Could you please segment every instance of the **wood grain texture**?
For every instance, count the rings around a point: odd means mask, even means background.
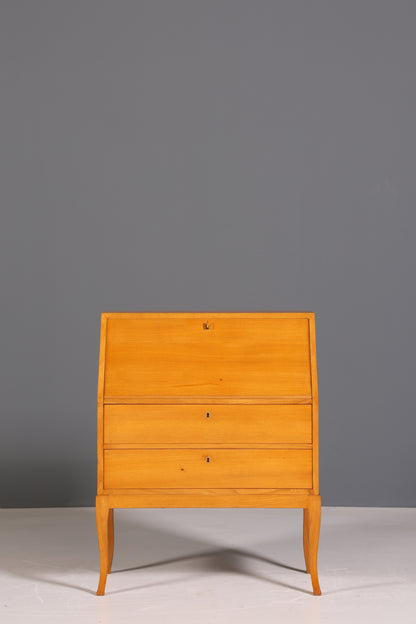
[[[309,340],[309,324],[306,318],[282,318],[265,316],[256,324],[248,317],[222,316],[210,315],[174,317],[167,315],[162,319],[153,317],[107,318],[107,344],[106,355],[105,396],[148,395],[195,395],[214,396],[311,395]],[[203,328],[209,322],[209,331]]]
[[[308,505],[310,497],[310,491],[301,489],[291,490],[257,488],[252,490],[246,489],[207,489],[153,489],[134,490],[118,490],[108,493],[110,507],[119,508],[223,508],[301,508]]]
[[[200,448],[203,446],[201,442],[197,443],[181,443],[169,442],[168,444],[157,442],[159,443],[146,442],[148,443],[130,442],[132,443],[118,443],[114,444],[110,443],[104,444],[104,450],[138,449],[157,449],[169,447],[170,448]],[[277,443],[257,442],[252,446],[258,449],[312,449],[312,443]],[[209,444],[203,445],[212,448],[230,448],[230,443],[226,442],[220,443],[216,443],[210,442]],[[239,442],[232,442],[232,448],[247,448],[248,444]]]
[[[208,400],[212,404],[222,404],[226,405],[237,404],[237,405],[250,404],[265,405],[269,404],[312,405],[312,395],[272,396],[251,396],[247,395],[242,397],[234,396],[219,396],[210,396]],[[205,404],[207,401],[207,397],[194,395],[182,396],[183,395],[171,396],[149,395],[111,396],[107,395],[104,399],[104,405],[121,404],[133,404],[137,405],[144,404],[178,404],[182,405],[187,404]]]
[[[104,408],[103,404],[104,390],[105,366],[106,354],[107,319],[106,315],[102,314],[101,320],[100,344],[98,378],[97,401],[97,494],[101,494],[103,491],[103,449],[104,435],[103,426]]]
[[[114,510],[110,508],[108,516],[108,573],[110,573],[112,565],[114,548]]]
[[[303,545],[306,570],[307,573],[310,573],[309,552],[309,537],[310,531],[309,516],[309,512],[308,508],[304,508],[303,513]]]
[[[159,405],[105,405],[104,410],[104,444],[160,443],[171,444],[223,443],[229,446],[235,443],[248,443],[252,445],[259,442],[294,443],[312,443],[312,433],[311,407],[302,405],[203,405]]]
[[[104,496],[96,496],[96,516],[98,540],[100,556],[100,577],[97,591],[97,595],[104,595],[105,588],[109,564],[109,549],[108,528],[109,506],[108,497]]]
[[[311,496],[309,502],[308,508],[309,520],[309,557],[310,571],[312,582],[314,595],[321,595],[321,591],[318,576],[317,560],[321,518],[321,496]]]
[[[163,312],[157,311],[142,312],[132,311],[108,311],[102,312],[102,318],[136,319],[139,317],[145,319],[159,319],[161,322],[167,318],[190,318],[203,317],[205,320],[213,316],[221,318],[249,318],[253,320],[260,320],[269,317],[273,318],[286,319],[300,318],[301,319],[309,319],[314,317],[315,313],[311,311],[261,311],[257,312],[237,311],[202,311],[167,311]]]
[[[311,384],[313,400],[312,401],[312,426],[313,448],[313,484],[314,494],[319,495],[319,415],[318,417],[319,409],[318,389],[317,368],[316,341],[315,319],[314,315],[309,318],[309,333],[310,355]]]
[[[243,487],[254,488],[258,487],[303,488],[312,487],[312,454],[311,450],[227,449],[176,449],[167,448],[147,450],[104,450],[104,487],[116,489],[147,487],[153,488],[164,487],[184,488],[195,487]]]
[[[114,509],[141,507],[291,507],[304,509],[303,541],[306,569],[310,572],[314,595],[320,595],[317,560],[320,527],[318,389],[316,355],[315,316],[312,312],[106,312],[102,313],[97,401],[97,528],[100,552],[100,579],[97,594],[103,595],[114,551]]]

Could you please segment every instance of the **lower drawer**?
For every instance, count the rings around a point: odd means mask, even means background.
[[[104,450],[104,489],[164,488],[312,488],[312,451],[295,449],[278,450],[272,449],[203,449]]]

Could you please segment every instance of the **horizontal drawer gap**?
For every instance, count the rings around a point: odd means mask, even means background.
[[[312,404],[312,395],[292,396],[244,396],[240,397],[232,396],[200,396],[108,396],[104,397],[103,404],[132,404],[136,405],[141,404],[261,404],[295,404]]]
[[[147,495],[156,494],[170,495],[174,496],[178,494],[185,494],[191,496],[200,495],[213,496],[218,494],[222,495],[235,494],[242,494],[254,496],[260,494],[266,495],[293,494],[308,494],[312,492],[313,488],[235,488],[158,488],[150,487],[148,488],[124,488],[120,489],[114,488],[107,488],[103,490],[106,494],[115,494],[120,493],[120,495],[139,494]]]
[[[204,444],[198,443],[168,443],[156,442],[143,444],[137,443],[134,444],[130,443],[106,444],[103,445],[104,450],[153,449],[167,449],[171,448],[178,449],[185,449],[190,448],[203,450],[216,448],[225,449],[245,449],[249,450],[257,448],[278,449],[312,449],[312,443],[254,443],[250,445],[246,443],[222,443],[208,443]]]

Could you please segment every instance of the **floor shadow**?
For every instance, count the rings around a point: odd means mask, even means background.
[[[118,569],[117,570],[113,569],[111,573],[114,574],[118,573],[144,569],[177,563],[184,561],[189,561],[203,557],[212,556],[216,557],[226,555],[231,555],[250,558],[265,562],[275,566],[293,571],[306,573],[306,569],[302,569],[285,564],[282,563],[251,552],[233,549],[222,549],[220,550],[196,553],[153,562],[128,568]]]
[[[306,574],[306,570],[299,569],[252,553],[233,549],[219,549],[219,550],[195,553],[188,555],[171,558],[129,568],[119,569],[112,571],[111,575],[125,572],[141,570],[169,565],[173,565],[184,562],[197,564],[193,566],[194,572],[191,577],[195,579],[195,571],[201,574],[210,573],[226,573],[243,575],[276,585],[302,592],[308,594],[312,594],[312,591],[305,590],[294,585],[291,585],[263,574],[256,573],[246,565],[244,559],[251,559],[265,562],[277,567],[283,568],[298,572],[302,572]],[[125,587],[121,590],[106,591],[107,594],[115,594],[127,591]],[[130,589],[142,589],[143,586],[130,587]],[[171,582],[177,582],[174,576]],[[160,584],[157,581],[155,585]]]
[[[94,571],[99,577],[99,561],[94,508],[64,509],[60,508],[43,513],[39,510],[31,510],[27,517],[20,509],[15,517],[20,519],[13,523],[13,510],[8,510],[9,518],[13,526],[8,533],[8,542],[2,550],[0,567],[8,574],[38,582],[65,587],[95,595],[95,587],[82,586],[60,577],[69,573],[74,574]],[[251,560],[257,560],[285,569],[305,573],[305,569],[300,569],[254,552],[237,549],[218,548],[218,544],[177,533],[173,530],[148,525],[119,514],[116,523],[116,547],[118,551],[117,559],[127,563],[121,568],[115,568],[112,574],[136,570],[142,570],[183,563],[192,567],[194,579],[196,573],[204,574],[217,571],[246,575],[299,591],[303,590],[254,571],[247,563]],[[139,538],[141,544],[137,550],[131,547]],[[168,582],[164,580],[141,586],[164,584]],[[146,563],[134,565],[138,557]],[[264,550],[268,545],[262,544],[260,550]],[[173,575],[171,582],[178,582]]]
[[[297,552],[297,558],[301,552],[302,534],[250,543],[250,548],[226,548],[215,542],[184,534],[187,528],[156,526],[152,524],[151,516],[119,513],[116,518],[116,548],[113,574],[124,572],[154,568],[163,570],[166,566],[182,566],[179,580],[172,569],[172,579],[156,578],[150,582],[144,578],[132,587],[115,590],[107,589],[106,594],[142,589],[153,586],[184,582],[189,574],[193,578],[197,575],[204,576],[213,572],[243,575],[309,595],[313,593],[296,585],[287,584],[288,576],[279,580],[277,569],[306,573],[304,568],[294,566],[275,555],[280,552]],[[1,510],[0,567],[7,574],[21,579],[58,586],[94,595],[99,574],[99,559],[94,508],[59,508],[46,510]],[[322,543],[333,549],[341,542],[366,544],[365,556],[380,546],[371,543],[372,526],[358,523],[359,535],[351,524],[341,522],[324,528]],[[341,587],[324,591],[324,595],[338,594],[386,585],[400,585],[402,582],[381,579],[379,583],[366,583],[364,578],[363,583],[348,587]],[[255,565],[259,562],[268,563],[270,567]],[[82,578],[85,584],[76,583],[77,577]]]

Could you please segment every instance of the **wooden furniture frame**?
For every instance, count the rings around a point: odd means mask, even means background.
[[[317,565],[322,500],[319,493],[318,394],[315,331],[315,315],[311,312],[106,312],[102,314],[97,402],[98,424],[98,456],[96,514],[100,559],[100,576],[97,595],[104,595],[107,575],[111,570],[114,545],[114,508],[219,507],[303,508],[303,544],[306,570],[311,576],[313,593],[320,596]]]

